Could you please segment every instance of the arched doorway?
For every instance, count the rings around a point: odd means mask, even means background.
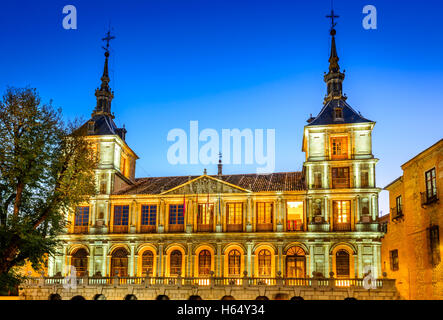
[[[75,267],[76,271],[76,276],[78,277],[82,277],[86,275],[87,271],[88,259],[88,255],[87,251],[83,248],[79,248],[72,254],[71,261],[71,265]]]
[[[229,252],[228,257],[228,276],[240,276],[241,266],[241,253],[236,249],[234,249]]]
[[[207,276],[210,274],[211,268],[211,254],[209,250],[202,250],[201,252],[200,250],[198,261],[198,272],[199,276]]]
[[[175,250],[171,252],[170,257],[170,275],[173,276],[177,276],[181,274],[182,264],[182,254],[179,250]]]
[[[342,249],[337,251],[336,256],[336,273],[337,277],[343,277],[345,278],[350,276],[350,257],[349,253],[345,250]]]
[[[111,276],[127,277],[128,275],[128,253],[124,248],[120,248],[115,250],[112,254],[111,261]]]
[[[149,250],[146,250],[142,255],[142,276],[146,277],[147,276],[151,277],[153,274],[154,257],[153,253]]]
[[[291,278],[306,278],[306,260],[305,251],[299,247],[295,246],[290,248],[287,252],[286,257],[286,277]]]
[[[271,252],[270,251],[266,249],[262,249],[258,254],[258,276],[263,277],[269,277],[273,274],[272,273]]]

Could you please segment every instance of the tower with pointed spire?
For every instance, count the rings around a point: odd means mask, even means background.
[[[111,110],[111,104],[114,97],[114,94],[109,85],[110,81],[108,63],[110,54],[109,45],[109,41],[115,38],[108,30],[106,36],[102,40],[106,41],[106,46],[103,46],[105,58],[100,87],[96,89],[95,93],[96,99],[96,105],[89,120],[84,125],[79,128],[80,132],[85,135],[90,142],[97,155],[98,163],[96,170],[96,178],[99,197],[93,201],[95,214],[98,220],[95,222],[106,229],[109,219],[108,213],[110,209],[107,202],[100,198],[109,195],[123,188],[134,184],[135,180],[135,167],[138,157],[125,141],[126,131],[125,127],[118,128],[114,121],[115,117]]]
[[[365,241],[370,238],[377,239],[380,234],[378,230],[378,195],[381,190],[375,186],[375,166],[378,160],[372,155],[372,131],[376,122],[367,119],[357,112],[346,102],[347,98],[343,93],[343,83],[345,76],[340,70],[336,41],[336,32],[334,19],[338,18],[333,11],[327,16],[331,21],[330,35],[331,39],[331,49],[329,59],[329,71],[324,75],[327,91],[322,108],[316,117],[311,115],[304,130],[302,151],[307,155],[304,164],[305,179],[307,190],[307,202],[308,230],[314,232],[345,232],[356,241]],[[370,265],[375,267],[375,277],[381,274],[379,244],[378,241],[371,257],[364,261],[359,261],[359,266],[355,273],[360,277],[364,275],[362,265]],[[360,255],[359,260],[367,259]],[[361,255],[359,247],[357,254]]]

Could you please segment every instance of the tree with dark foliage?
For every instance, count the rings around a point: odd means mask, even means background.
[[[0,103],[0,294],[6,294],[20,283],[22,276],[16,271],[28,260],[34,269],[39,270],[45,255],[54,254],[57,244],[57,235],[61,233],[66,226],[66,215],[96,192],[94,174],[96,160],[87,140],[75,131],[75,125],[66,125],[61,118],[61,110],[56,110],[49,104],[41,104],[40,98],[35,89],[23,88],[8,88]]]

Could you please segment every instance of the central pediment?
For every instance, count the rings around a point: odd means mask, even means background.
[[[185,183],[168,190],[161,193],[164,194],[205,194],[228,193],[246,193],[250,191],[235,185],[213,177],[206,175],[202,175]]]

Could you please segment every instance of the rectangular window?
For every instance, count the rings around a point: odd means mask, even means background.
[[[89,217],[89,206],[81,206],[76,208],[74,220],[74,233],[87,233],[88,231]]]
[[[243,217],[242,211],[243,207],[243,203],[227,203],[226,207],[227,223],[227,231],[235,232],[239,232],[242,231]]]
[[[440,262],[440,251],[439,246],[440,248],[439,239],[439,226],[435,225],[428,228],[428,232],[430,248],[430,262],[433,267],[436,267]]]
[[[273,209],[273,203],[267,202],[258,202],[257,205],[256,218],[257,216],[257,225],[256,227],[257,231],[272,231]]]
[[[198,204],[197,223],[197,230],[201,232],[209,232],[213,231],[213,227],[212,229],[213,224],[214,208],[214,204],[210,203],[205,203],[203,204]]]
[[[184,231],[184,206],[185,205],[182,204],[178,205],[169,205],[169,231],[174,232],[179,232]]]
[[[390,266],[392,271],[396,271],[399,270],[399,265],[398,250],[396,249],[391,251],[390,252]]]
[[[436,177],[436,173],[435,168],[433,168],[425,173],[426,183],[426,197],[428,202],[432,201],[437,198],[437,194]]]
[[[360,178],[361,188],[365,188],[369,187],[369,172],[365,170],[362,170],[360,174]]]
[[[129,212],[129,205],[116,205],[115,204],[114,209],[113,231],[113,232],[118,233],[128,232]]]
[[[303,206],[303,202],[301,201],[298,201],[294,202],[287,202],[287,231],[299,231],[303,230],[303,217],[304,213]]]
[[[349,188],[350,186],[349,171],[349,167],[342,167],[338,168],[332,168],[332,184],[333,188]]]
[[[156,225],[156,219],[157,209],[157,205],[142,205],[141,210],[141,225],[149,225],[151,226]]]
[[[403,197],[399,196],[397,197],[396,198],[396,214],[397,216],[401,216],[403,214],[402,211],[402,198]]]
[[[333,205],[334,225],[334,230],[337,231],[350,231],[351,229],[350,218],[350,201],[333,201]]]
[[[319,189],[322,188],[322,176],[321,172],[315,171],[314,174],[314,187],[315,189]]]
[[[348,155],[348,138],[346,137],[334,137],[332,138],[331,139],[331,152],[332,160],[336,160],[347,159]]]

